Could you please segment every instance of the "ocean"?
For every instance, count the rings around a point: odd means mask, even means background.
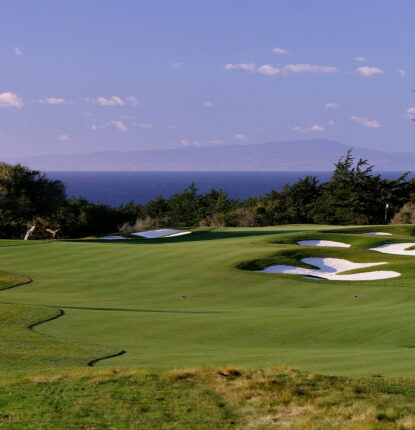
[[[133,201],[140,203],[144,203],[160,195],[167,198],[173,194],[181,191],[194,181],[201,194],[213,188],[225,190],[232,199],[244,199],[251,196],[257,196],[275,190],[280,191],[285,184],[293,184],[300,178],[309,175],[316,176],[322,183],[330,179],[332,172],[305,172],[297,171],[293,172],[277,171],[249,171],[239,172],[235,171],[171,172],[104,172],[61,172],[55,171],[46,173],[49,178],[62,181],[66,186],[68,196],[83,196],[92,202],[106,204],[114,207]],[[387,179],[397,178],[402,172],[379,172]]]

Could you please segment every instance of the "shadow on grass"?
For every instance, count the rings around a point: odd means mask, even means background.
[[[34,306],[38,307],[59,309],[62,312],[57,316],[52,317],[50,320],[55,319],[64,314],[63,309],[81,310],[94,311],[129,312],[156,313],[162,313],[185,314],[218,314],[229,313],[224,311],[201,311],[171,310],[145,309],[123,308],[117,308],[95,307],[72,306],[50,305],[26,304],[10,302],[0,302],[0,304],[14,305],[25,306]],[[46,320],[32,325],[35,326],[50,321]]]
[[[212,240],[221,240],[252,237],[257,237],[295,233],[300,233],[307,230],[283,230],[253,231],[245,230],[247,231],[214,231],[202,232],[195,232],[189,235],[173,238],[147,239],[141,238],[125,240],[113,240],[91,239],[72,240],[70,239],[60,241],[63,242],[77,242],[98,243],[102,244],[121,243],[126,245],[147,244],[176,243],[205,241]]]

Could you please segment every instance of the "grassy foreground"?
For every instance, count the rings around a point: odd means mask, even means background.
[[[52,371],[34,376],[17,376],[3,378],[0,384],[0,428],[23,429],[165,429],[189,430],[246,429],[260,430],[271,429],[357,429],[361,430],[384,429],[415,429],[415,379],[374,377],[358,378],[330,377],[306,373],[286,368],[254,370],[231,368],[189,368],[162,371],[158,370],[105,369],[68,371]]]

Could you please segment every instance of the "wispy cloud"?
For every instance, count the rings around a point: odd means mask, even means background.
[[[253,63],[244,63],[234,64],[230,63],[230,64],[225,65],[224,70],[241,70],[246,71],[252,73],[258,73],[271,76],[278,75],[282,75],[286,76],[291,74],[308,73],[323,73],[323,74],[340,72],[338,68],[333,66],[325,66],[309,64],[289,64],[282,67],[277,67],[271,64],[266,64],[258,66]]]
[[[398,72],[401,77],[405,77],[406,75],[406,70],[402,69],[401,68]]]
[[[120,98],[122,97],[115,96],[107,97],[101,96],[97,98],[92,100],[92,102],[101,106],[124,106],[128,104],[134,105],[138,105],[140,101],[136,98],[131,96],[126,98],[127,99]]]
[[[60,135],[58,139],[61,141],[69,141],[70,139],[70,138],[67,134],[64,134]]]
[[[356,122],[360,124],[364,127],[371,128],[378,128],[382,127],[382,123],[381,125],[377,120],[369,120],[368,118],[354,115],[351,118],[351,120]]]
[[[172,63],[172,67],[176,69],[177,69],[183,66],[184,64],[185,63],[178,61],[176,61]]]
[[[46,97],[42,99],[37,100],[39,104],[42,104],[56,105],[59,104],[65,104],[67,103],[65,99],[64,98],[50,97]]]
[[[139,122],[138,127],[145,129],[151,129],[152,127],[152,125],[148,123],[140,123]]]
[[[380,74],[384,74],[384,72],[382,69],[375,67],[370,67],[364,66],[356,69],[357,72],[365,76],[370,76]]]
[[[127,102],[129,102],[131,104],[135,106],[139,105],[139,100],[137,98],[130,96],[131,97],[127,97]]]
[[[227,70],[242,70],[251,72],[255,72],[257,68],[255,64],[253,63],[244,63],[234,64],[228,63],[230,64],[225,65],[224,69]]]
[[[181,145],[184,146],[192,146],[197,147],[201,146],[201,142],[197,140],[182,139],[180,142]]]
[[[243,141],[243,140],[247,140],[247,136],[245,134],[241,133],[238,133],[234,135],[234,137],[235,139]]]
[[[285,54],[289,52],[287,50],[280,47],[276,47],[272,49],[272,52],[280,54]]]
[[[334,109],[338,107],[339,105],[335,103],[329,103],[325,104],[324,108],[327,109]]]
[[[18,95],[11,92],[2,92],[4,93],[0,93],[0,108],[21,108],[24,106],[24,102],[22,98],[18,96]]]
[[[214,108],[215,106],[211,101],[207,100],[203,102],[203,105],[208,108]]]
[[[411,107],[407,109],[406,113],[406,117],[410,119],[415,120],[415,107]]]
[[[125,132],[129,129],[127,127],[121,120],[111,120],[110,123],[112,125],[120,131]]]
[[[125,103],[120,97],[114,96],[108,98],[101,96],[96,99],[95,102],[101,106],[123,106],[126,104]]]
[[[358,57],[353,57],[353,60],[358,62],[362,62],[367,61],[365,57],[357,56]]]
[[[19,48],[17,47],[13,47],[13,52],[14,50],[15,55],[23,55],[23,51]]]
[[[293,130],[304,134],[312,132],[324,132],[325,130],[326,129],[322,126],[317,124],[314,125],[309,127],[303,127],[295,126],[294,125]]]

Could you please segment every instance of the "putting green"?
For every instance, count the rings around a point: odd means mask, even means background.
[[[95,358],[125,350],[124,355],[97,362],[96,366],[171,366],[217,364],[230,364],[246,366],[273,366],[284,364],[299,366],[304,369],[334,374],[374,374],[415,375],[415,257],[380,254],[367,249],[387,243],[415,241],[412,227],[382,227],[382,231],[392,232],[393,236],[360,235],[361,231],[371,231],[367,227],[354,229],[296,225],[267,228],[235,228],[219,229],[166,240],[112,242],[96,240],[50,242],[32,246],[0,246],[1,269],[31,278],[34,282],[0,291],[0,303],[12,305],[27,305],[31,309],[64,310],[64,315],[37,327],[37,331],[62,344],[66,342],[84,353],[80,354],[86,366],[92,354]],[[306,279],[292,275],[273,275],[253,272],[256,268],[271,264],[296,264],[302,258],[312,256],[344,258],[357,262],[389,262],[381,270],[397,270],[403,276],[387,280],[338,283]],[[298,240],[323,240],[350,243],[352,248],[320,248],[297,245]],[[54,363],[58,366],[68,366],[67,360]]]

